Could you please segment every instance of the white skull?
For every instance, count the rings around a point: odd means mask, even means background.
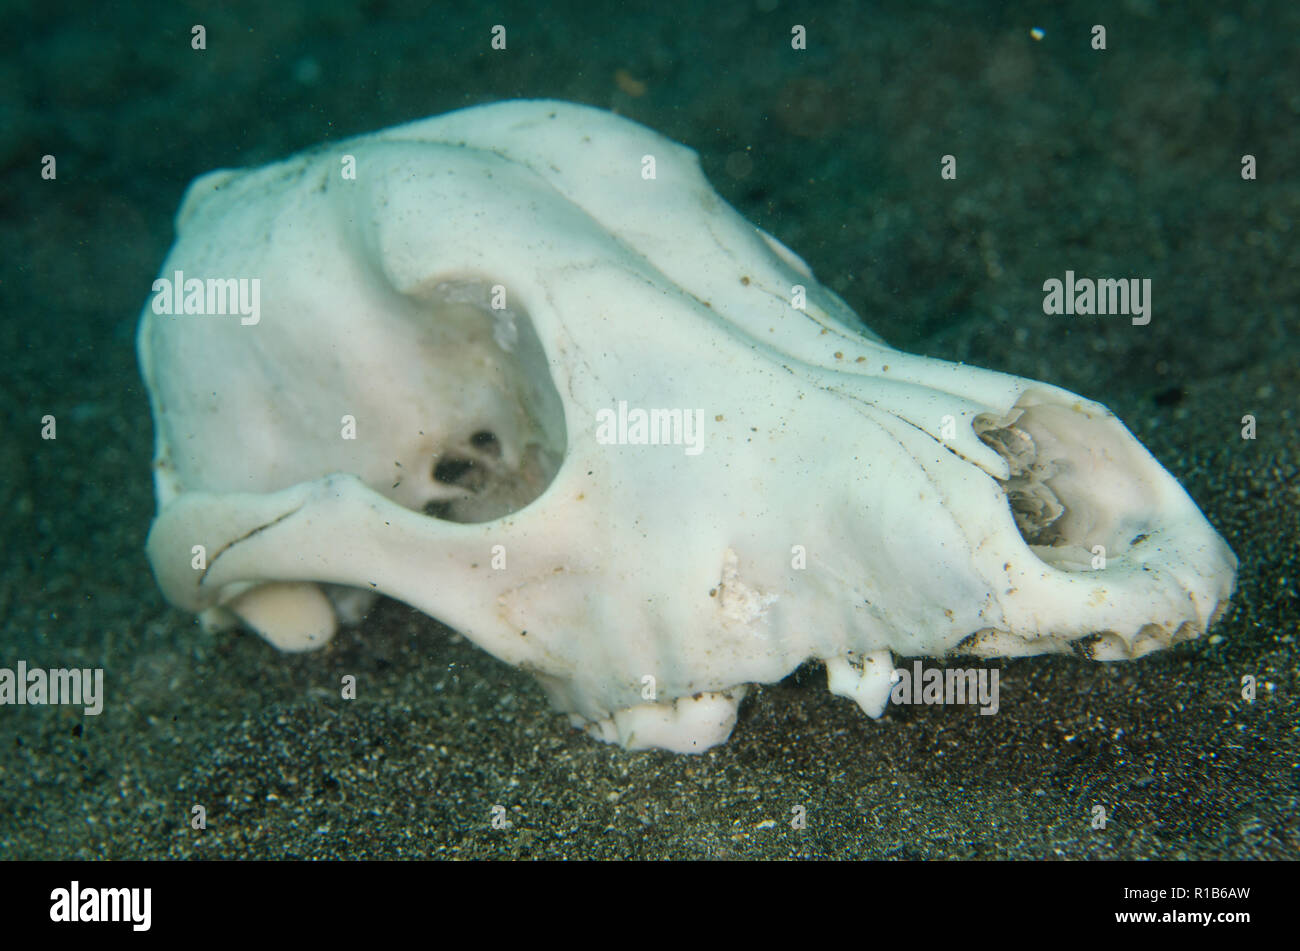
[[[319,647],[361,607],[347,591],[383,592],[440,619],[501,659],[535,673],[557,706],[595,735],[631,746],[700,751],[727,738],[747,684],[778,681],[811,657],[826,661],[831,687],[878,716],[888,697],[892,654],[997,656],[1073,650],[1098,660],[1134,657],[1207,631],[1231,597],[1237,560],[1182,489],[1105,407],[1049,384],[902,353],[862,331],[856,317],[791,251],[741,218],[706,182],[693,151],[607,112],[559,102],[523,101],[473,108],[324,147],[257,170],[208,174],[188,190],[162,279],[180,272],[189,310],[220,309],[203,293],[220,279],[259,279],[260,309],[240,317],[157,314],[172,297],[163,283],[142,316],[138,348],[157,426],[157,512],[147,552],[165,597],[213,624],[243,622],[283,651]]]

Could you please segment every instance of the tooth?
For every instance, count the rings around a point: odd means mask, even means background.
[[[870,652],[858,658],[845,655],[827,658],[825,662],[828,679],[828,688],[832,694],[854,700],[865,713],[874,718],[879,718],[887,706],[893,683],[894,668],[892,654],[889,650]]]

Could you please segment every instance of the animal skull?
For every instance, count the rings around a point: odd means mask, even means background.
[[[878,717],[888,697],[893,653],[1019,655],[1072,649],[1096,660],[1131,658],[1205,632],[1233,592],[1236,559],[1183,490],[1105,407],[1049,384],[898,352],[861,328],[855,316],[790,250],[743,219],[709,187],[693,151],[607,112],[556,101],[521,101],[471,108],[311,151],[256,170],[214,172],[193,183],[177,216],[178,237],[163,270],[183,314],[167,316],[166,284],[141,317],[138,346],[156,424],[156,513],[147,552],[164,595],[214,626],[242,622],[282,650],[317,649],[362,608],[359,592],[383,592],[440,619],[501,659],[535,673],[558,708],[599,737],[632,746],[697,752],[727,739],[747,684],[777,681],[810,657],[826,661],[831,688]],[[213,291],[253,278],[266,312],[213,317]]]

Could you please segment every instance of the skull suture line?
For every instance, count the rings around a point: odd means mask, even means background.
[[[163,278],[177,277],[190,311],[203,311],[220,279],[258,279],[261,311],[256,319],[143,313],[138,348],[157,426],[157,512],[147,552],[165,597],[215,626],[242,622],[284,651],[319,647],[360,610],[355,591],[385,593],[440,619],[501,659],[535,673],[556,705],[597,736],[632,746],[698,752],[727,738],[747,684],[777,681],[810,657],[826,660],[831,688],[878,717],[888,697],[892,655],[1020,655],[1072,649],[1098,660],[1133,657],[1204,632],[1226,607],[1237,560],[1176,482],[1105,407],[1048,384],[902,353],[861,329],[853,313],[784,246],[746,222],[710,188],[692,151],[607,112],[558,102],[524,101],[473,108],[347,141],[248,172],[217,171],[194,182],[184,200]]]

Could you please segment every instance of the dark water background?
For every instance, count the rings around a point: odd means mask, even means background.
[[[95,3],[8,5],[0,12],[1,250],[0,519],[0,665],[105,667],[110,698],[97,719],[68,708],[0,707],[0,857],[632,856],[637,857],[1300,857],[1297,643],[1300,233],[1300,5],[1289,2],[1083,4],[817,2],[810,11],[772,2],[634,5],[433,3]],[[1045,380],[1108,404],[1187,488],[1241,559],[1238,593],[1216,636],[1126,664],[1043,656],[1001,663],[1001,713],[982,719],[970,708],[894,707],[878,722],[826,692],[820,668],[753,692],[730,742],[700,757],[625,752],[571,731],[531,681],[401,604],[385,602],[321,654],[283,657],[250,634],[207,635],[161,600],[142,552],[153,503],[149,469],[153,433],[133,351],[136,320],[172,238],[171,220],[187,182],[214,167],[262,164],[310,145],[473,104],[515,97],[557,97],[614,109],[698,150],[713,185],[744,214],[795,250],[884,338],[901,348]],[[1081,275],[1151,277],[1156,308],[1150,325],[1044,316],[1041,284],[1071,268]],[[353,705],[337,701],[339,675],[355,673],[366,687]],[[938,155],[959,155],[959,181],[939,181]],[[807,26],[809,50],[790,50],[790,24]],[[514,828],[491,830],[492,805],[505,804]],[[494,23],[507,25],[508,51],[487,46]],[[207,806],[209,829],[188,828],[193,803]],[[189,49],[193,23],[207,26],[207,52]],[[1089,48],[1091,24],[1107,26],[1107,51]],[[1240,179],[1242,154],[1258,157],[1258,181]],[[59,419],[57,442],[38,438],[45,413]],[[58,181],[41,181],[40,158],[57,155]],[[1238,695],[1245,674],[1262,684],[1253,705]],[[1256,442],[1239,438],[1244,413],[1259,418]],[[808,829],[789,828],[794,804],[808,807]],[[1107,828],[1089,827],[1094,804],[1107,807]]]

